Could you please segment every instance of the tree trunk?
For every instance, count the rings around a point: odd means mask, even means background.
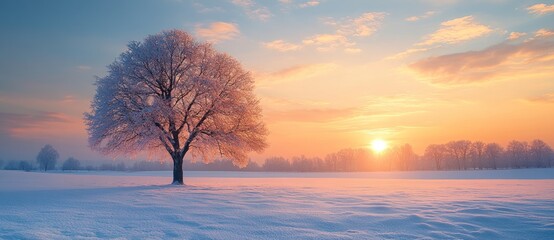
[[[172,184],[175,185],[182,185],[184,184],[183,177],[183,157],[185,156],[180,156],[177,154],[172,156],[174,164],[173,175],[173,180]]]

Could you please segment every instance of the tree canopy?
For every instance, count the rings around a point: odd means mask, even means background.
[[[249,72],[245,71],[237,60],[226,54],[218,52],[209,44],[195,41],[188,33],[178,30],[172,30],[149,36],[142,42],[131,41],[127,49],[108,67],[109,71],[108,75],[97,79],[97,92],[91,104],[91,112],[85,114],[85,120],[88,127],[90,145],[94,149],[106,154],[119,154],[132,155],[139,151],[145,151],[152,154],[168,151],[174,162],[174,182],[182,183],[182,159],[189,150],[193,158],[200,158],[208,162],[217,156],[229,158],[236,164],[242,166],[248,162],[248,151],[262,151],[266,145],[265,138],[267,131],[263,122],[259,102],[253,93],[254,81]],[[175,176],[180,171],[181,177]]]

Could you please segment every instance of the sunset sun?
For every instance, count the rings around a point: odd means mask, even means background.
[[[372,141],[370,145],[371,150],[375,152],[376,153],[381,153],[388,148],[388,143],[385,141],[381,139],[376,139]]]

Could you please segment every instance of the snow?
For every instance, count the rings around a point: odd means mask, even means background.
[[[185,172],[185,186],[171,186],[170,172],[137,172],[133,173],[103,172],[38,173],[34,172],[0,171],[0,239],[263,239],[550,239],[554,236],[554,169],[527,169],[519,170],[444,172],[348,173],[256,173],[234,172]]]

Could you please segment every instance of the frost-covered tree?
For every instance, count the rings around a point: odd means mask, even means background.
[[[482,169],[484,168],[483,159],[484,157],[485,143],[484,143],[480,141],[477,141],[472,143],[470,148],[470,152],[473,162],[473,168],[476,169]]]
[[[498,143],[487,143],[484,149],[484,154],[490,165],[493,169],[497,169],[498,161],[502,155],[504,150],[503,149]]]
[[[530,147],[529,151],[532,158],[535,162],[535,167],[550,167],[550,163],[549,158],[551,155],[553,151],[551,147],[543,141],[539,139],[537,139],[532,141]]]
[[[66,160],[65,160],[62,166],[62,170],[79,170],[80,168],[80,161],[72,157],[70,157]]]
[[[38,162],[40,169],[44,169],[45,172],[49,169],[53,169],[59,156],[58,152],[50,145],[45,145],[40,151],[36,158],[37,162]]]
[[[267,159],[266,159],[263,165],[263,169],[266,171],[273,171],[280,172],[289,171],[291,170],[291,166],[290,162],[286,159],[282,157],[271,157]]]
[[[217,52],[210,44],[197,42],[187,33],[176,29],[149,36],[142,42],[130,42],[127,49],[109,67],[109,75],[97,79],[97,92],[91,104],[91,112],[85,114],[85,120],[88,127],[90,145],[94,149],[106,154],[119,155],[132,155],[140,151],[145,151],[151,154],[169,153],[174,163],[173,184],[183,184],[183,159],[189,151],[192,157],[208,161],[218,155],[233,160],[234,164],[244,167],[248,162],[247,153],[251,151],[261,152],[266,146],[265,138],[267,131],[263,122],[259,102],[253,93],[254,82],[250,74],[244,70],[238,61],[226,54]]]
[[[446,144],[446,146],[450,154],[456,161],[458,168],[458,170],[464,169],[465,171],[467,168],[467,164],[466,166],[467,159],[470,153],[471,141],[465,140],[460,140],[458,141],[452,141]]]
[[[447,149],[445,145],[443,144],[432,144],[428,146],[427,146],[424,153],[425,157],[432,160],[435,164],[435,169],[438,170],[442,170],[443,165],[442,163],[444,159],[447,155]]]
[[[529,145],[527,142],[523,141],[519,141],[513,140],[507,145],[506,150],[507,154],[508,154],[512,164],[512,168],[520,168],[524,166],[528,157],[529,153]]]

